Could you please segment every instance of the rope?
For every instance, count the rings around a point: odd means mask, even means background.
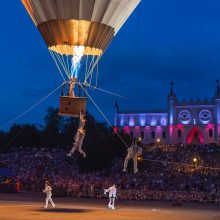
[[[109,46],[110,44],[110,42],[109,42],[105,49],[100,56],[97,56],[97,58],[90,71],[88,72],[87,77],[84,82],[86,82],[88,77],[91,75],[94,69],[103,55]],[[106,38],[108,37],[107,35]]]
[[[64,63],[63,65],[61,58],[60,60],[59,54],[57,54],[56,52],[54,53],[57,59],[65,72],[69,80],[70,76],[68,70],[66,69]]]
[[[94,55],[93,55],[89,64],[89,66],[86,73],[85,72],[85,76],[84,83],[87,82],[88,79],[90,75],[91,75],[90,70],[94,64]]]
[[[51,53],[53,52],[49,50],[49,52],[57,67],[60,73],[62,78],[63,78],[63,81],[66,81],[64,76],[63,75],[61,70],[56,60],[56,58],[55,58],[53,53]]]
[[[56,53],[57,56],[59,61],[63,67],[64,70],[69,77],[71,74],[68,70],[66,66],[65,61],[63,57],[64,56],[58,53]]]
[[[67,59],[66,63],[67,61],[67,66],[68,72],[70,72],[69,63],[69,59],[67,51],[67,46],[65,44],[66,54],[66,61]]]
[[[69,70],[67,65],[66,64],[65,59],[64,61],[64,56],[62,55],[59,56],[61,57],[65,68],[68,73],[69,73]]]
[[[194,165],[185,163],[175,162],[166,161],[156,160],[146,159],[142,159],[145,161],[155,162],[160,163],[164,163],[178,165],[186,166],[191,167],[189,166],[193,167],[196,165]],[[210,167],[199,165],[195,167],[198,168],[202,168],[207,169],[216,170],[220,171],[220,168],[212,167]]]
[[[101,110],[99,107],[92,98],[87,92],[82,85],[81,87],[84,91],[85,93],[89,98],[101,114],[103,117],[107,122],[114,131],[114,127],[113,126],[105,115]],[[116,133],[119,138],[128,149],[129,147],[125,141],[123,139],[117,131],[116,132]]]
[[[30,107],[25,111],[19,115],[15,118],[11,120],[7,123],[0,127],[0,129],[1,129],[7,126],[13,122],[20,118],[30,111],[42,102],[55,92],[64,84],[62,82],[62,84],[57,87],[57,88],[52,91],[47,95],[40,100],[36,103]]]
[[[103,56],[104,52],[103,51],[102,55],[98,56],[95,62],[95,64],[94,62],[90,71],[90,67],[87,74],[87,77],[86,77],[84,82],[87,82],[87,80],[92,73],[95,67],[98,63],[102,56]],[[91,66],[91,63],[90,64]]]
[[[89,82],[90,80],[89,85],[92,85],[93,72],[92,72],[89,80]],[[94,63],[94,57],[93,55],[91,64],[93,65]],[[91,65],[90,64],[90,66],[91,66]]]
[[[131,101],[131,100],[126,97],[120,95],[106,90],[96,87],[88,85],[89,84],[82,83],[82,85],[84,85],[90,88],[91,89],[99,90],[99,91],[112,95],[119,97],[123,99],[125,99]]]
[[[89,57],[90,56],[86,55],[86,59],[85,63],[86,63],[85,71],[84,80],[86,78],[86,74],[88,69],[88,63]]]
[[[100,63],[97,63],[97,67],[96,76],[96,83],[95,87],[99,86],[98,85],[98,81],[99,71],[99,65],[98,64]]]

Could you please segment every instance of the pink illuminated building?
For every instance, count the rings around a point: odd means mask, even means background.
[[[118,105],[116,105],[115,112],[115,127],[118,131],[122,131],[133,137],[137,138],[141,137],[145,144],[158,142],[168,144],[176,144],[180,143],[185,144],[204,144],[215,143],[220,144],[220,93],[219,82],[217,79],[217,86],[215,94],[212,100],[205,99],[201,101],[200,99],[194,101],[192,100],[179,102],[173,91],[173,82],[171,85],[170,93],[168,96],[168,101],[167,110],[163,112],[123,112],[119,110]]]

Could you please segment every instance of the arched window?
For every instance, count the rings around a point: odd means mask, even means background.
[[[151,138],[154,139],[155,139],[155,131],[152,131],[151,134]]]
[[[130,135],[133,139],[133,131],[130,131]]]
[[[166,131],[163,131],[162,134],[162,138],[165,139],[166,139]]]
[[[145,134],[144,136],[144,131],[141,131],[140,135],[141,139],[145,139],[144,138]]]
[[[210,138],[213,137],[213,129],[210,128],[209,131],[209,136]]]
[[[177,132],[178,134],[177,133],[178,137],[179,139],[182,135],[182,132],[179,128]]]

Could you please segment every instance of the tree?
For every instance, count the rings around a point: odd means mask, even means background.
[[[79,157],[78,164],[82,171],[89,171],[104,170],[110,168],[112,162],[115,157],[121,157],[126,149],[124,145],[118,137],[114,135],[113,129],[108,126],[104,123],[97,122],[93,116],[89,114],[87,116],[86,130],[86,134],[83,146],[84,150],[85,149],[87,156],[86,158]]]
[[[62,142],[64,146],[67,146],[72,144],[74,140],[74,136],[78,128],[79,124],[79,118],[69,117],[68,118],[64,118],[64,123],[62,133]]]
[[[59,116],[58,113],[58,109],[50,107],[47,109],[47,113],[44,119],[45,125],[44,129],[43,130],[43,142],[46,146],[53,147],[59,146],[62,145],[62,131],[64,123],[64,121],[63,117]]]

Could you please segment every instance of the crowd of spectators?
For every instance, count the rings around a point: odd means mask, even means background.
[[[122,172],[123,164],[123,158],[119,158],[113,161],[111,169],[107,171],[88,173],[81,173],[74,159],[70,159],[65,156],[66,152],[62,149],[58,148],[51,150],[46,148],[36,149],[14,149],[9,153],[1,154],[1,160],[6,166],[12,170],[15,175],[15,179],[19,181],[21,190],[28,191],[42,191],[43,181],[47,179],[52,182],[53,186],[65,189],[66,195],[70,197],[87,197],[100,198],[104,197],[103,190],[115,182],[118,190],[118,196],[120,199],[139,200],[163,200],[186,201],[213,202],[220,202],[220,152],[218,146],[204,145],[157,145],[153,146],[144,146],[143,157],[138,161],[139,171],[136,175],[132,173],[132,165],[127,173]]]

